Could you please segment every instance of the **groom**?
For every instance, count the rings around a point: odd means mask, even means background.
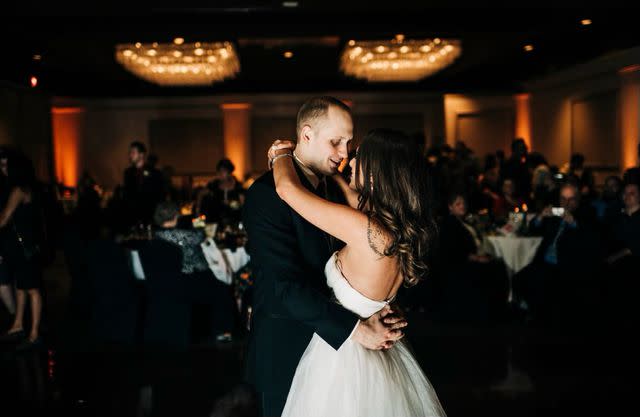
[[[334,239],[306,221],[281,200],[276,193],[272,170],[254,182],[247,192],[243,213],[243,222],[248,234],[248,248],[254,266],[255,278],[252,322],[247,358],[247,378],[258,391],[263,417],[281,416],[297,365],[314,332],[336,350],[349,338],[369,349],[388,348],[403,335],[400,329],[407,323],[403,319],[384,310],[367,319],[363,320],[331,299],[332,294],[326,283],[324,268],[332,253],[340,247]],[[296,169],[302,183],[312,192],[336,202],[345,202],[336,183],[328,177],[337,173],[341,161],[347,157],[347,146],[353,135],[353,125],[350,108],[333,97],[317,97],[309,100],[299,109],[297,121]]]

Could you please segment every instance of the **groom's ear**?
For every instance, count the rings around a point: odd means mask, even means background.
[[[309,142],[313,137],[314,132],[313,131],[309,125],[304,125],[301,131],[301,140],[307,142]]]

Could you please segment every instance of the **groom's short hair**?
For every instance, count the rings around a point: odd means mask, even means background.
[[[296,132],[298,136],[302,128],[316,120],[327,115],[329,107],[334,106],[346,112],[351,116],[351,110],[349,106],[339,99],[329,96],[317,96],[319,97],[314,97],[306,101],[299,110],[297,116],[297,121]]]

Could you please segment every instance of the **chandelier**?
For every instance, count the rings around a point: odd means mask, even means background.
[[[395,39],[383,41],[349,41],[342,54],[340,68],[347,75],[367,80],[371,82],[387,82],[416,81],[431,75],[450,65],[461,53],[460,41],[440,39],[405,40],[403,35],[396,35]]]
[[[165,86],[189,86],[206,85],[232,77],[239,72],[240,66],[237,54],[232,44],[228,42],[222,42],[208,43],[204,42],[186,43],[180,38],[176,38],[173,43],[150,43],[120,44],[116,46],[115,59],[129,71],[139,77],[152,83]]]

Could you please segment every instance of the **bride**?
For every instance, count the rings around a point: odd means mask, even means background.
[[[295,143],[277,140],[269,151],[277,193],[284,201],[309,222],[345,243],[345,247],[332,255],[325,267],[326,279],[338,302],[364,319],[386,307],[395,297],[401,285],[414,286],[426,272],[425,256],[434,232],[433,222],[427,206],[424,165],[417,147],[402,133],[385,129],[375,129],[367,134],[350,163],[352,174],[349,185],[339,174],[334,177],[345,194],[350,207],[330,202],[315,195],[301,184],[293,163]],[[388,417],[445,416],[444,412],[433,388],[403,340],[388,349],[368,350],[350,338],[336,351],[315,333],[299,363],[287,399],[283,416],[313,416]]]

